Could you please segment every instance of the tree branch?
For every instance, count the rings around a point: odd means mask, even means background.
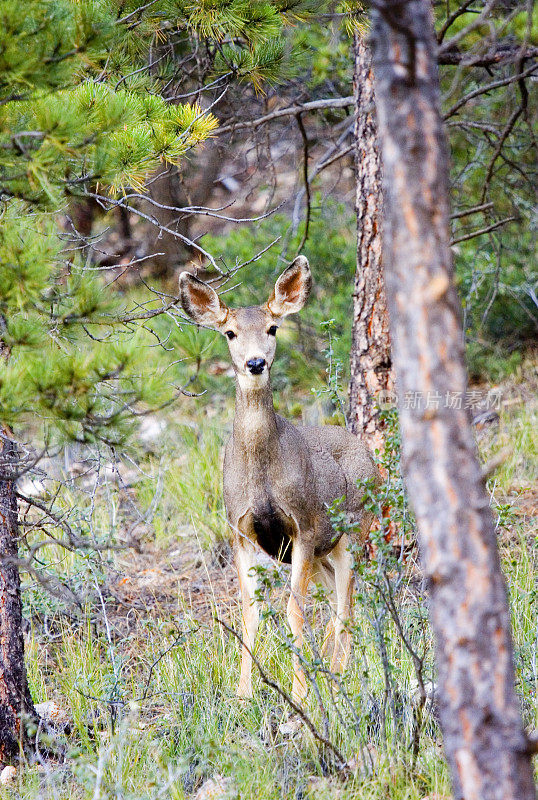
[[[519,72],[506,78],[492,82],[477,89],[467,94],[456,103],[444,114],[443,119],[446,120],[453,115],[464,105],[472,99],[491,90],[519,81],[524,78],[529,76],[538,70],[538,63],[536,63],[523,72]]]
[[[346,761],[342,754],[334,744],[320,733],[301,707],[295,703],[291,697],[274,681],[267,676],[259,661],[237,632],[223,620],[217,617],[217,622],[227,631],[234,636],[243,647],[247,650],[258,670],[261,678],[264,683],[271,688],[275,689],[277,692],[285,701],[301,718],[312,734],[319,742],[327,747],[336,757],[341,768],[345,768]]]
[[[517,221],[518,217],[513,216],[496,222],[491,225],[487,227],[482,228],[457,238],[451,240],[450,244],[452,246],[463,241],[469,240],[494,230],[509,222],[513,221]]]
[[[520,47],[508,47],[500,46],[499,48],[486,54],[477,54],[473,55],[468,52],[461,52],[457,50],[450,50],[446,52],[439,52],[437,61],[439,65],[454,66],[464,66],[487,67],[502,63],[510,63],[518,61],[522,58],[525,59],[536,58],[538,55],[538,47],[530,47],[522,51]]]
[[[321,100],[313,101],[276,110],[270,113],[256,119],[243,122],[233,123],[216,128],[212,133],[213,136],[233,131],[233,132],[252,128],[254,129],[262,125],[275,119],[287,116],[296,116],[299,114],[322,109],[347,107],[353,105],[353,96],[348,97],[330,98]]]
[[[308,168],[309,148],[308,139],[301,114],[298,114],[296,118],[303,142],[303,169],[304,187],[306,195],[306,203],[305,226],[304,233],[297,249],[297,255],[299,254],[308,238],[309,228],[311,213],[311,195]]]
[[[450,219],[456,219],[475,214],[489,209],[494,206],[494,202],[488,202],[471,208],[466,210],[462,210],[462,211],[451,214]]]

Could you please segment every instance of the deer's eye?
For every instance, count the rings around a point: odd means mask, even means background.
[[[272,325],[268,330],[267,332],[269,335],[276,336],[276,335],[278,328],[276,325]]]
[[[229,330],[225,332],[226,337],[231,341],[235,338],[236,338],[236,333],[231,330]]]

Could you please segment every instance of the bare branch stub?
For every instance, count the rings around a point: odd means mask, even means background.
[[[308,164],[309,154],[309,145],[308,138],[301,114],[299,112],[296,117],[301,136],[303,143],[303,173],[304,187],[306,198],[305,229],[300,242],[297,248],[296,256],[301,252],[308,238],[311,213],[311,193]]]

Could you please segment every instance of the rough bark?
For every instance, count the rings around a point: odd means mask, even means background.
[[[429,0],[413,0],[397,3],[381,0],[372,12],[375,86],[382,163],[385,224],[383,250],[395,374],[398,387],[403,449],[403,468],[416,517],[422,562],[429,589],[430,617],[435,637],[440,719],[455,796],[467,800],[530,800],[535,797],[531,760],[515,691],[509,610],[488,496],[482,479],[469,417],[463,403],[445,403],[445,398],[464,397],[466,381],[459,303],[453,282],[449,232],[448,154],[440,113],[439,87],[431,11]],[[422,405],[408,399],[422,393]]]
[[[24,661],[24,646],[22,626],[22,609],[19,574],[17,565],[18,545],[17,502],[15,492],[15,468],[17,460],[17,449],[7,430],[0,425],[0,762],[5,764],[17,759],[23,739],[21,720],[23,713],[35,719],[36,715],[28,685]]]
[[[381,253],[381,226],[382,204],[381,171],[377,140],[371,55],[363,39],[356,34],[354,48],[355,143],[357,238],[357,262],[353,295],[353,322],[350,373],[350,416],[352,431],[364,437],[372,452],[383,449],[383,426],[379,418],[377,399],[380,392],[392,393],[393,389],[389,331]]]

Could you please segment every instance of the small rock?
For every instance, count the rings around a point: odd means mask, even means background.
[[[225,190],[230,193],[234,193],[240,188],[240,184],[238,180],[234,177],[230,175],[223,175],[219,176],[218,180]]]
[[[213,778],[206,780],[198,790],[195,796],[195,800],[218,800],[230,797],[230,794],[232,786],[232,780],[230,777],[226,778],[219,774],[215,774]]]
[[[494,410],[486,410],[478,414],[473,418],[472,423],[474,425],[479,429],[481,429],[487,425],[499,422],[500,417],[498,413]]]
[[[421,693],[418,681],[414,678],[410,684],[410,695],[413,707],[417,707],[419,705],[421,698]],[[431,681],[426,680],[424,683],[424,687],[426,698],[426,702],[431,705],[435,699],[436,695],[436,685]]]
[[[290,737],[294,735],[299,732],[302,726],[302,720],[297,716],[290,718],[287,722],[279,724],[279,731],[281,735]]]
[[[70,719],[66,710],[53,701],[47,701],[34,706],[37,713],[45,722],[58,728],[66,728],[70,723]]]
[[[47,489],[44,481],[36,477],[30,477],[24,476],[18,480],[18,488],[22,495],[32,498],[44,498],[47,494]]]
[[[8,785],[13,784],[17,776],[17,769],[13,766],[7,766],[2,769],[0,776],[0,785]]]
[[[154,445],[161,437],[167,426],[164,420],[157,419],[152,416],[147,416],[142,419],[139,428],[138,437],[140,442],[147,448],[151,450]]]

